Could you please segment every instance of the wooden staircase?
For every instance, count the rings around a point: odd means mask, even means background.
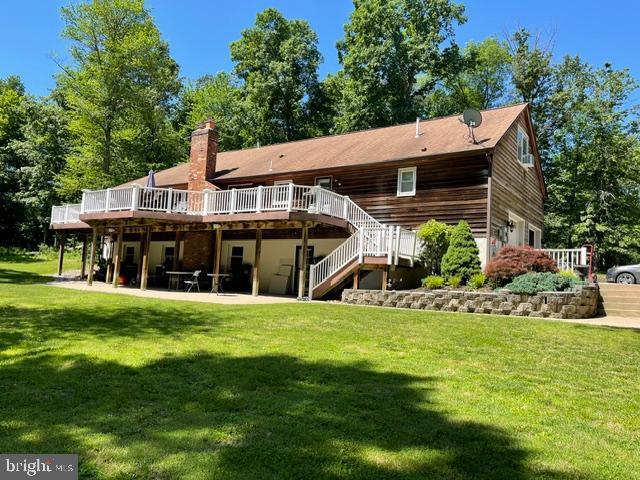
[[[640,318],[640,285],[626,285],[611,283],[599,283],[600,291],[599,314],[603,315],[636,318]]]

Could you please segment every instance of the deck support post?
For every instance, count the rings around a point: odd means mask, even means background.
[[[385,291],[387,290],[388,279],[389,269],[387,265],[382,271],[382,290]]]
[[[149,261],[149,250],[150,244],[151,230],[149,226],[146,226],[143,235],[143,243],[141,251],[142,256],[141,265],[141,269],[140,290],[146,290],[147,286],[148,273]]]
[[[359,289],[360,272],[360,268],[356,268],[356,269],[353,274],[353,284],[352,288],[355,290]]]
[[[256,231],[256,235],[255,254],[254,265],[252,271],[252,295],[256,297],[259,293],[259,273],[261,252],[262,236],[262,229],[258,228]]]
[[[141,281],[142,263],[142,258],[144,246],[144,239],[145,235],[144,230],[140,233],[139,242],[139,256],[137,266],[136,281],[136,285],[139,286]]]
[[[90,251],[89,256],[90,254],[89,263],[89,269],[87,279],[87,285],[91,286],[93,283],[94,269],[95,265],[95,261],[97,246],[97,228],[93,226],[92,231],[92,237]]]
[[[116,246],[115,245],[113,268],[113,272],[112,287],[118,287],[119,283],[120,272],[121,262],[123,251],[123,241],[124,231],[121,225],[118,230]]]
[[[86,269],[87,251],[88,235],[84,234],[82,236],[83,241],[82,239],[81,263],[81,273],[80,277],[82,281],[85,278],[86,274]]]
[[[298,293],[298,299],[302,299],[304,297],[306,284],[306,274],[309,261],[308,256],[308,246],[309,228],[307,224],[308,223],[304,223],[302,229],[302,245],[301,249],[299,270]]]
[[[110,237],[110,246],[111,244],[109,256],[107,260],[107,269],[105,279],[105,284],[111,284],[113,277],[114,265],[113,265],[115,254],[114,248],[115,248],[114,242],[113,240],[114,236],[112,234]]]
[[[222,238],[222,233],[223,233],[221,228],[217,228],[215,231],[215,236],[214,265],[213,272],[216,276],[220,274],[221,262]]]
[[[63,232],[60,236],[59,241],[59,245],[58,266],[57,274],[58,276],[62,275],[63,267],[64,256],[65,244],[65,235]]]
[[[180,248],[182,239],[182,232],[181,230],[177,230],[175,235],[174,252],[173,262],[171,267],[173,271],[177,271],[179,267]]]

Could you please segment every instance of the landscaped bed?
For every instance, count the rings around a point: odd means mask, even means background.
[[[0,262],[0,452],[79,453],[81,478],[256,478],[525,479],[639,478],[640,406],[640,336],[634,331],[503,317],[370,308],[314,303],[259,306],[224,306],[69,291],[44,285],[37,273],[55,271],[55,261]]]

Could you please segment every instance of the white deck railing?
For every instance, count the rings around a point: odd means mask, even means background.
[[[382,226],[370,228],[361,228],[328,255],[317,263],[310,266],[309,285],[309,297],[313,298],[315,289],[345,267],[356,260],[360,263],[364,263],[364,257],[386,257],[388,265],[398,264],[400,258],[406,258],[412,263],[417,254],[419,246],[415,232],[403,229],[397,226]]]
[[[67,224],[78,223],[80,222],[79,218],[81,206],[81,204],[69,204],[61,206],[53,206],[51,214],[51,224]]]
[[[319,187],[289,184],[276,186],[223,190],[207,190],[201,191],[131,186],[89,191],[84,191],[81,205],[53,207],[51,220],[51,224],[70,223],[61,211],[74,207],[73,221],[78,222],[80,214],[105,212],[132,211],[138,210],[190,215],[226,215],[244,213],[258,213],[274,211],[303,212],[321,214],[345,220],[356,228],[375,228],[383,226],[349,198]]]
[[[576,265],[587,265],[587,249],[583,247],[576,249],[541,249],[541,251],[545,253],[555,261],[560,270],[568,270],[573,271]]]

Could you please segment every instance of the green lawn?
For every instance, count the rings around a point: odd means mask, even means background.
[[[0,452],[80,453],[81,478],[279,479],[283,478],[512,479],[640,478],[640,332],[515,318],[448,314],[314,304],[251,306],[222,306],[78,292],[46,286],[37,274],[54,271],[55,259],[12,258],[0,264]]]

